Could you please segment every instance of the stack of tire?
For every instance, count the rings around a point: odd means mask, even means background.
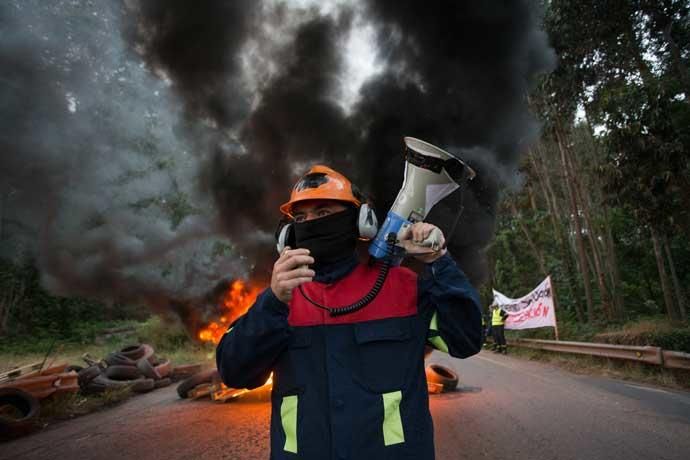
[[[116,352],[112,352],[101,362],[92,364],[88,367],[76,369],[78,373],[80,387],[84,393],[101,393],[110,389],[128,388],[133,392],[142,393],[170,385],[172,368],[170,360],[157,358],[152,346],[145,344],[139,344],[126,347]]]

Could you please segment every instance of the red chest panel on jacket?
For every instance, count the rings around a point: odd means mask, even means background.
[[[293,290],[288,321],[291,326],[308,326],[330,324],[346,324],[395,317],[411,316],[417,313],[417,275],[411,270],[401,267],[392,267],[389,272],[382,289],[373,301],[359,311],[341,316],[331,317],[329,312],[317,307],[304,298],[298,289]],[[303,291],[314,301],[331,308],[341,307],[357,302],[371,290],[379,273],[379,267],[359,264],[349,275],[331,284],[325,284],[316,282],[302,284]]]

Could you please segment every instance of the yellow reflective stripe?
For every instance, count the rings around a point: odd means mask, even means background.
[[[232,327],[228,329],[227,329],[225,333],[223,334],[226,334],[232,331],[233,327]]]
[[[439,336],[438,336],[428,339],[428,340],[434,347],[440,351],[447,353],[449,353],[449,351],[447,345],[443,339]]]
[[[291,396],[287,396],[283,398],[281,406],[281,417],[282,425],[286,438],[284,448],[285,451],[297,453],[297,417],[298,395],[293,395]]]
[[[384,410],[383,430],[384,442],[385,446],[397,444],[405,442],[403,429],[399,407],[402,397],[401,391],[386,393],[382,395]]]
[[[429,342],[437,349],[446,353],[448,353],[448,346],[440,335],[438,335],[428,339]],[[439,332],[438,325],[437,320],[438,322],[438,312],[434,312],[430,325],[429,329],[433,331]]]

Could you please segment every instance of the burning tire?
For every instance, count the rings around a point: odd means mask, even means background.
[[[459,379],[458,374],[448,367],[436,364],[431,364],[425,368],[427,381],[433,383],[442,385],[444,392],[452,391],[457,387]]]
[[[184,380],[179,384],[177,388],[177,392],[180,398],[186,399],[188,397],[188,393],[198,385],[205,383],[210,383],[220,378],[217,369],[205,371],[196,374]]]
[[[30,394],[22,390],[13,388],[4,388],[0,390],[0,424],[0,440],[9,440],[27,434],[37,428],[35,423],[40,411],[40,405],[37,399]]]

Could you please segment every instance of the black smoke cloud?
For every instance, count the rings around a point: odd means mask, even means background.
[[[429,218],[451,234],[450,249],[474,281],[481,281],[485,271],[482,250],[492,235],[499,187],[514,178],[520,154],[536,136],[539,127],[527,111],[526,98],[532,79],[554,65],[554,56],[540,27],[539,11],[529,0],[444,2],[380,1],[338,2],[297,9],[291,2],[210,0],[203,2],[145,0],[101,3],[12,1],[0,5],[0,69],[3,124],[0,128],[0,250],[15,254],[20,245],[38,259],[45,285],[56,293],[142,301],[190,316],[186,303],[177,300],[207,292],[228,276],[268,276],[279,204],[287,198],[291,184],[314,162],[327,163],[344,172],[372,197],[382,217],[403,181],[402,136],[416,136],[466,158],[479,174],[461,198],[459,191],[433,209]],[[343,104],[346,40],[363,25],[374,28],[380,71],[369,78],[354,105]],[[228,238],[235,250],[226,251],[218,233]]]
[[[193,119],[208,118],[223,126],[229,126],[245,115],[248,109],[238,76],[241,65],[239,51],[254,27],[255,13],[261,2],[246,0],[190,2],[186,0],[148,0],[129,3],[131,9],[129,13],[136,21],[126,22],[124,32],[150,66],[171,80],[175,91],[179,94],[186,105],[187,115]]]
[[[466,1],[455,2],[367,1],[369,17],[377,25],[379,54],[387,61],[389,70],[366,85],[356,111],[360,128],[365,134],[357,155],[357,174],[370,188],[385,210],[391,205],[402,177],[402,163],[396,158],[402,135],[418,137],[445,148],[468,160],[479,174],[466,192],[458,191],[434,208],[427,219],[451,234],[449,248],[475,282],[482,280],[486,272],[482,250],[492,237],[499,186],[515,180],[519,156],[538,133],[538,126],[527,110],[526,98],[532,81],[538,74],[549,71],[555,64],[555,55],[540,27],[540,15],[535,3],[528,0],[501,2]]]
[[[451,235],[450,248],[474,281],[481,281],[486,270],[482,250],[492,236],[500,184],[515,181],[519,155],[538,134],[538,126],[527,110],[526,97],[534,77],[553,68],[555,57],[540,26],[539,8],[530,0],[518,0],[500,3],[479,1],[454,2],[372,1],[354,2],[326,16],[313,10],[290,16],[282,8],[263,8],[263,20],[271,14],[296,23],[293,41],[273,61],[279,70],[254,94],[260,102],[240,125],[242,153],[217,148],[208,164],[205,182],[212,191],[230,234],[240,235],[253,227],[269,230],[277,219],[276,207],[287,195],[291,184],[310,162],[322,161],[341,169],[374,197],[380,216],[389,208],[403,179],[402,138],[407,135],[422,138],[468,159],[480,174],[464,193],[458,191],[434,209],[428,219]],[[384,70],[370,79],[361,89],[358,103],[346,114],[338,99],[344,47],[349,27],[358,20],[375,27],[376,45]],[[192,107],[202,103],[209,90],[203,87],[190,94]],[[161,63],[166,57],[159,53],[148,60]],[[215,43],[223,38],[205,34],[204,39]],[[257,246],[246,246],[249,253],[257,254]],[[194,74],[194,66],[186,66],[184,72]],[[228,81],[236,80],[236,75],[224,74]]]
[[[194,190],[199,164],[189,153],[193,147],[180,139],[172,128],[183,115],[165,83],[149,73],[120,37],[120,24],[127,11],[121,3],[96,4],[85,2],[4,1],[0,6],[0,93],[2,120],[0,127],[0,253],[3,258],[31,257],[39,267],[44,285],[56,294],[146,303],[154,307],[167,308],[173,298],[199,296],[224,277],[244,273],[240,262],[216,257],[217,240],[207,238],[219,232],[212,218],[212,206]]]

